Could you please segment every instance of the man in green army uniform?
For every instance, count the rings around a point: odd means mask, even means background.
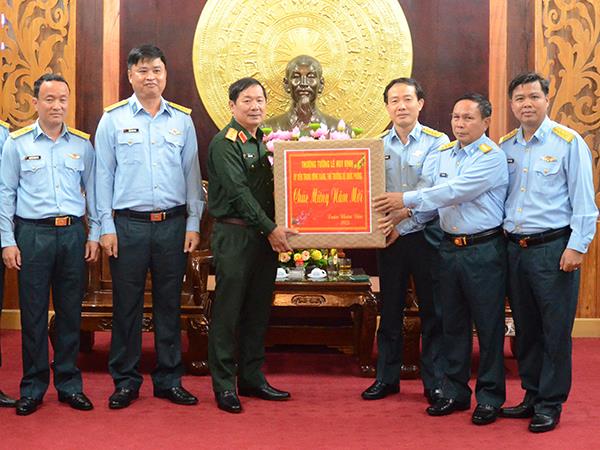
[[[229,104],[233,117],[230,123],[214,137],[209,147],[208,165],[209,183],[209,211],[216,221],[211,240],[211,248],[215,259],[216,289],[209,335],[209,363],[216,400],[220,409],[233,413],[241,412],[241,405],[236,392],[236,375],[239,395],[257,397],[266,400],[284,400],[290,397],[289,393],[274,388],[268,384],[261,370],[264,360],[264,340],[269,318],[277,264],[277,252],[291,251],[287,236],[295,231],[274,224],[273,174],[259,125],[264,121],[266,110],[266,91],[258,80],[251,78],[242,78],[229,86]]]

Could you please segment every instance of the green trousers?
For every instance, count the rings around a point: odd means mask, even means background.
[[[216,280],[216,289],[209,332],[209,365],[211,372],[214,392],[236,389],[236,374],[238,379],[238,385],[247,388],[258,387],[264,383],[265,379],[261,369],[264,362],[264,341],[270,314],[277,264],[277,255],[272,249],[266,238],[253,229],[233,224],[216,223],[211,240],[211,247],[214,257]]]

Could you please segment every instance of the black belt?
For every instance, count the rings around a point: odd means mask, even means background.
[[[553,241],[563,236],[570,234],[571,230],[570,226],[566,226],[562,228],[528,235],[507,233],[507,238],[511,241],[517,243],[520,247],[525,248]]]
[[[15,216],[15,219],[22,222],[36,224],[46,225],[50,225],[56,227],[65,227],[82,221],[82,217],[72,216],[67,215],[65,216],[61,216],[51,217],[39,219],[32,219]]]
[[[142,212],[129,209],[115,210],[113,215],[126,217],[135,220],[150,222],[160,222],[172,218],[185,215],[186,211],[186,205],[182,205],[162,211],[158,211]]]
[[[487,241],[501,234],[502,234],[502,228],[500,227],[495,228],[478,233],[469,235],[459,235],[451,234],[444,232],[444,238],[447,240],[452,242],[455,246],[459,247],[463,247],[468,246]]]
[[[232,224],[246,227],[247,223],[242,219],[238,218],[217,218],[216,221],[220,223]]]

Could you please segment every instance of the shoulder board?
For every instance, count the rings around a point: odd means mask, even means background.
[[[503,136],[499,139],[499,143],[501,144],[509,139],[510,139],[516,135],[518,131],[518,127],[507,134]]]
[[[30,125],[10,133],[10,137],[13,139],[15,139],[33,130],[35,126],[31,125]]]
[[[438,148],[439,151],[444,151],[448,150],[452,148],[456,145],[457,141],[458,140],[454,140],[454,141],[448,143]]]
[[[443,134],[443,133],[436,130],[432,129],[428,127],[422,127],[422,131],[427,134],[434,137],[438,138],[444,135]]]
[[[10,125],[8,123],[1,120],[0,121],[0,126],[5,127],[3,128],[9,129],[10,127]]]
[[[236,141],[238,136],[238,131],[237,130],[233,128],[229,128],[225,135],[225,138],[233,142],[235,142]]]
[[[187,107],[182,106],[170,101],[166,102],[172,107],[188,115],[190,115],[192,111],[190,108],[185,108]]]
[[[572,133],[558,126],[555,126],[552,131],[557,135],[566,141],[570,143],[575,137]]]
[[[390,129],[383,131],[383,132],[376,136],[376,138],[381,139],[388,135],[389,134],[391,130]]]
[[[73,134],[78,136],[86,140],[89,140],[91,135],[84,132],[71,127],[68,127],[68,131]]]
[[[487,144],[483,143],[484,144],[480,144],[478,148],[485,154],[489,152],[493,149],[493,147]]]
[[[111,111],[115,109],[128,103],[128,99],[125,99],[118,102],[104,108],[104,111],[107,112]]]

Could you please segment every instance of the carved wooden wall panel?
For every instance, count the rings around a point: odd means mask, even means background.
[[[597,70],[600,65],[600,3],[596,0],[536,0],[536,69],[550,79],[550,96],[551,100],[550,117],[565,125],[578,131],[588,143],[592,153],[596,202],[600,205],[600,194],[598,190],[600,171],[600,109],[598,103],[600,92],[600,75]],[[600,285],[598,281],[598,267],[600,267],[600,241],[597,237],[590,248],[583,268],[578,311],[578,317],[600,317]]]
[[[0,0],[0,12],[4,13],[5,20],[0,29],[0,42],[4,42],[4,49],[0,50],[0,57],[2,61],[0,68],[0,118],[11,123],[13,129],[29,124],[35,119],[35,110],[31,103],[34,81],[45,73],[52,72],[62,74],[71,87],[71,104],[67,121],[74,126],[75,109],[75,32],[76,0]]]

